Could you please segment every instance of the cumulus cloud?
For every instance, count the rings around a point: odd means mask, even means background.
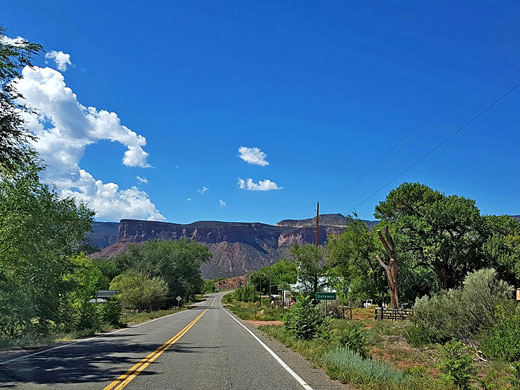
[[[243,146],[238,149],[239,154],[238,157],[250,164],[254,165],[265,166],[269,165],[269,162],[264,159],[268,156],[257,147],[250,148]]]
[[[149,181],[145,178],[138,176],[136,176],[136,179],[141,183],[147,184],[148,182]]]
[[[204,186],[202,188],[197,190],[197,192],[198,192],[202,195],[204,195],[208,190],[209,192],[209,188],[208,188]]]
[[[226,206],[226,202],[222,200],[219,200],[219,204],[221,208],[222,207]]]
[[[250,191],[263,191],[280,190],[284,188],[279,186],[276,183],[268,179],[262,180],[256,183],[250,178],[246,180],[239,178],[237,183],[239,188],[244,189]]]
[[[190,198],[185,199],[188,201],[192,201],[192,198],[188,197]]]
[[[127,166],[148,167],[147,158],[148,154],[142,149],[146,144],[146,139],[123,125],[116,113],[81,105],[72,90],[66,86],[63,74],[51,68],[25,67],[23,71],[23,78],[16,82],[16,88],[24,97],[24,103],[37,111],[30,113],[23,113],[27,126],[38,138],[33,145],[48,168],[42,173],[42,180],[54,183],[61,191],[63,196],[71,196],[90,205],[95,211],[98,218],[117,220],[124,218],[159,220],[165,219],[159,212],[146,193],[136,188],[122,189],[115,183],[103,183],[81,168],[79,164],[87,146],[95,143],[100,140],[107,140],[118,142],[127,147],[122,163]]]
[[[57,51],[53,50],[51,51],[46,53],[45,58],[54,60],[58,69],[61,71],[66,71],[68,66],[72,64],[70,58],[70,54],[65,53],[61,51]]]

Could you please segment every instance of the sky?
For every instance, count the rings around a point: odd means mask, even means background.
[[[63,196],[71,196],[90,205],[100,222],[130,218],[185,223],[201,220],[239,221],[273,223],[283,219],[313,218],[319,200],[321,213],[357,214],[362,219],[373,219],[374,207],[402,182],[420,182],[449,195],[454,194],[474,199],[483,214],[520,214],[519,150],[520,146],[520,87],[484,113],[479,114],[520,83],[520,3],[512,1],[373,2],[256,0],[116,1],[15,1],[1,5],[0,24],[7,29],[6,38],[16,43],[17,36],[43,45],[45,52],[33,60],[35,68],[25,68],[17,87],[37,113],[24,115],[29,127],[39,138],[34,146],[47,166],[41,179],[54,184]],[[475,120],[435,150],[429,152],[478,115]]]

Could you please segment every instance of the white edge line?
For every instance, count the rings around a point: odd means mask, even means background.
[[[225,309],[224,310],[228,315],[248,332],[249,332],[254,339],[265,349],[269,352],[278,363],[306,390],[313,390],[313,388],[309,385],[294,371],[273,351],[263,342],[250,330]]]
[[[129,327],[120,329],[110,332],[101,334],[97,336],[91,337],[86,339],[82,339],[74,342],[54,347],[33,353],[21,356],[8,360],[0,362],[0,366],[3,365],[20,360],[22,360],[34,356],[46,353],[51,351],[81,343],[90,341],[99,338],[110,335],[127,330],[137,328],[141,326],[158,320],[165,319],[172,316],[183,313],[184,312],[189,312],[184,310],[174,313],[160,317]]]

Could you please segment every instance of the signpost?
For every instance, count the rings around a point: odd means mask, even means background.
[[[180,309],[180,302],[182,299],[182,297],[178,296],[177,295],[176,299],[178,302],[178,306]]]
[[[321,301],[325,301],[325,318],[327,315],[327,301],[335,301],[337,297],[336,296],[336,292],[318,292],[316,295],[317,300]]]
[[[316,295],[317,300],[322,301],[333,301],[337,299],[336,292],[318,292]]]

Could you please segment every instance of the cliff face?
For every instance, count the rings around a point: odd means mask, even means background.
[[[203,278],[228,277],[243,275],[269,264],[269,252],[271,248],[274,262],[289,255],[290,247],[296,244],[315,243],[315,227],[309,223],[302,223],[303,227],[298,227],[298,220],[294,223],[271,225],[256,223],[244,223],[205,221],[196,222],[191,224],[180,224],[134,220],[121,220],[116,242],[92,256],[96,257],[107,258],[126,251],[131,243],[141,243],[150,239],[169,240],[175,240],[183,238],[194,240],[208,246],[213,254],[212,260],[200,267]],[[345,227],[337,225],[327,226],[321,223],[320,217],[319,244],[324,245],[329,234],[341,234]],[[340,221],[338,215],[333,215],[333,220]],[[325,214],[323,219],[326,224],[328,220]]]

